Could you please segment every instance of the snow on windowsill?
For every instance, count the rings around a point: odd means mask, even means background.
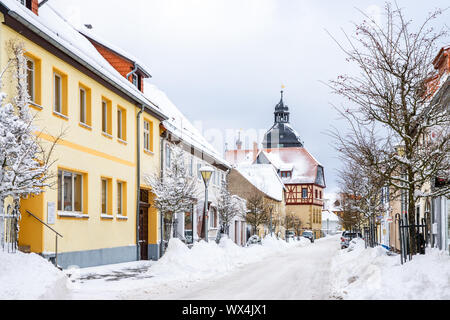
[[[128,220],[128,217],[126,216],[121,215],[117,214],[116,217],[117,219],[122,220]]]
[[[112,220],[114,218],[113,215],[103,214],[102,213],[100,217],[103,219],[111,219]]]
[[[80,126],[90,130],[92,130],[92,127],[86,124],[87,123],[79,122],[79,124]]]
[[[58,216],[63,217],[83,218],[89,218],[89,215],[81,213],[74,212],[58,211]]]

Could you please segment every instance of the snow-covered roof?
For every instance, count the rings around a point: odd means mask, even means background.
[[[129,96],[150,109],[164,118],[166,117],[165,113],[154,103],[143,95],[132,83],[128,81],[115,69],[106,61],[87,38],[81,34],[63,17],[48,3],[39,8],[39,15],[37,15],[15,0],[2,0],[0,4],[9,10],[8,14],[19,21],[51,43],[74,59]]]
[[[259,190],[264,193],[271,198],[279,201],[283,201],[283,193],[285,188],[283,183],[272,165],[268,164],[241,164],[236,166],[236,170],[245,178]]]
[[[322,213],[322,221],[337,221],[338,223],[339,219],[338,216],[336,214],[329,210],[323,210]]]
[[[292,171],[291,177],[281,177],[282,181],[286,184],[293,184],[316,183],[318,172],[318,167],[320,164],[305,148],[299,147],[293,148],[283,148],[265,149],[261,150],[260,154],[264,155],[271,164],[280,171]]]
[[[194,126],[181,112],[162,90],[161,90],[156,86],[145,80],[145,95],[150,99],[158,104],[165,112],[168,116],[168,119],[163,121],[165,128],[180,139],[207,154],[220,163],[230,168],[230,165],[215,149]]]

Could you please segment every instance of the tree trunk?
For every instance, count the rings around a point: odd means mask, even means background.
[[[414,189],[415,185],[410,182],[413,178],[409,170],[408,175],[409,181],[410,181],[408,193],[408,206],[407,210],[408,216],[409,231],[410,237],[409,235],[410,251],[411,255],[415,255],[417,253],[416,238],[416,228],[414,227],[415,223],[415,212]]]

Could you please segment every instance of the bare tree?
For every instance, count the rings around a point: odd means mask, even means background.
[[[439,101],[431,100],[432,94],[426,87],[435,72],[432,63],[439,44],[447,38],[447,30],[436,31],[431,27],[432,23],[443,11],[433,11],[418,28],[413,28],[412,21],[406,19],[401,9],[385,4],[385,25],[378,25],[373,19],[362,13],[366,19],[363,23],[355,25],[355,33],[350,37],[345,33],[348,43],[348,48],[335,40],[346,55],[349,62],[355,63],[359,70],[359,75],[341,75],[328,84],[334,93],[348,99],[350,105],[335,107],[351,126],[348,134],[344,135],[336,130],[332,133],[336,147],[345,158],[352,159],[354,164],[368,169],[381,180],[386,180],[395,190],[403,190],[407,194],[408,220],[411,226],[415,223],[414,206],[421,197],[449,194],[449,188],[443,188],[432,193],[424,194],[421,189],[435,177],[448,172],[449,164],[447,156],[450,150],[449,141],[449,125],[450,115],[444,105]],[[416,254],[415,237],[411,237],[410,247],[411,253]],[[439,134],[435,139],[430,139],[430,131],[440,127]],[[415,231],[411,228],[411,235]]]
[[[174,215],[181,212],[185,213],[190,211],[194,203],[198,193],[197,186],[197,179],[187,174],[185,166],[183,150],[177,147],[171,147],[171,153],[173,156],[169,168],[165,171],[163,176],[146,174],[145,178],[146,182],[152,187],[152,192],[156,195],[153,206],[163,215],[166,228],[164,235],[167,241],[171,234],[170,229],[173,225],[174,221]]]
[[[245,216],[246,212],[245,207],[245,201],[237,196],[230,193],[228,189],[228,185],[226,181],[222,181],[220,188],[219,194],[216,200],[217,202],[217,208],[222,226],[223,231],[229,236],[229,227],[234,218],[238,215]]]
[[[257,192],[253,192],[253,193],[249,195],[246,199],[247,203],[247,212],[244,217],[247,223],[251,225],[252,227],[253,234],[256,234],[259,226],[267,224],[270,218],[269,209],[265,202],[264,198],[261,194]]]

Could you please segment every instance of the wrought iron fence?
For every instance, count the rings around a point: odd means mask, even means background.
[[[419,254],[425,254],[425,249],[430,240],[429,229],[428,225],[429,217],[429,213],[425,212],[425,217],[420,219],[418,215],[416,218],[416,224],[409,224],[406,214],[402,217],[398,212],[396,215],[396,222],[397,220],[399,231],[398,229],[400,247],[400,251],[401,265],[408,260],[412,260],[411,239],[415,236],[415,252]]]
[[[0,216],[0,244],[3,251],[7,251],[9,253],[15,253],[18,249],[18,237],[19,231],[20,211],[15,207],[8,205],[6,211],[2,210]]]

